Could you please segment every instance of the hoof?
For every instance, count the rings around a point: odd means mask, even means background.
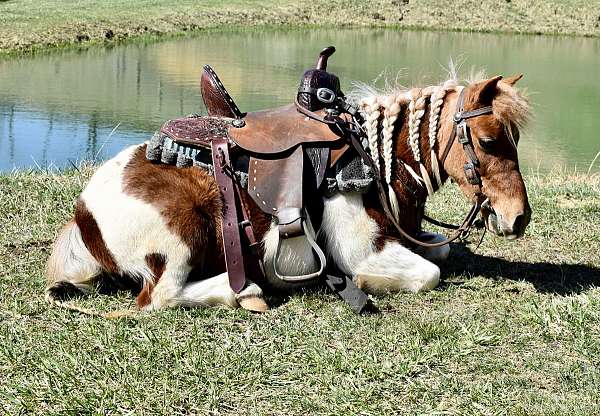
[[[261,313],[269,310],[269,307],[262,297],[254,296],[244,296],[237,299],[239,304],[242,308],[253,312],[257,312]]]

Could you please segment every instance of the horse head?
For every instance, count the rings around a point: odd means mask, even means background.
[[[470,84],[461,92],[455,91],[449,101],[455,104],[447,106],[443,117],[447,139],[445,143],[440,143],[440,149],[444,149],[449,140],[454,140],[452,129],[458,129],[457,124],[461,121],[459,112],[476,114],[464,120],[466,124],[465,134],[475,155],[475,180],[470,180],[465,163],[471,162],[468,149],[458,143],[450,146],[443,164],[443,170],[453,179],[468,198],[486,200],[481,211],[488,230],[511,240],[522,236],[530,220],[531,212],[525,185],[519,169],[517,146],[519,139],[519,130],[527,121],[529,114],[529,108],[526,98],[513,86],[523,75],[504,78],[499,76]]]

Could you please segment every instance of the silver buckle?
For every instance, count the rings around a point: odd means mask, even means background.
[[[327,88],[318,88],[316,93],[317,97],[320,101],[324,103],[329,104],[335,101],[336,97],[336,96],[335,92]]]

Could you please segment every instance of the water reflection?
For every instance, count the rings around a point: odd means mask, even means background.
[[[523,83],[531,92],[536,120],[523,136],[521,149],[522,161],[526,167],[546,170],[558,164],[585,169],[600,148],[596,137],[600,127],[596,109],[600,107],[600,84],[597,80],[597,70],[600,66],[600,41],[595,39],[419,32],[403,32],[388,30],[310,30],[213,34],[147,45],[140,44],[104,49],[62,53],[0,62],[0,170],[32,166],[66,166],[71,161],[109,157],[128,144],[143,141],[167,119],[202,110],[198,88],[198,78],[203,64],[210,63],[217,71],[243,110],[252,110],[290,103],[303,70],[313,64],[317,53],[324,45],[335,44],[339,50],[331,60],[330,69],[340,76],[344,89],[349,90],[352,80],[371,81],[384,71],[392,79],[401,69],[403,85],[437,82],[444,77],[443,67],[451,56],[466,61],[465,67],[481,65],[491,74],[526,73]]]

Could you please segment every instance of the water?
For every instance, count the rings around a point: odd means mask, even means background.
[[[339,49],[330,60],[329,69],[341,77],[343,89],[349,90],[352,80],[371,82],[383,72],[393,79],[401,69],[403,85],[435,83],[444,78],[444,68],[450,57],[463,62],[463,75],[467,75],[472,66],[485,69],[489,75],[525,73],[525,78],[518,84],[529,89],[536,119],[522,135],[520,150],[521,162],[525,169],[546,171],[559,166],[586,172],[595,155],[600,151],[600,39],[480,34],[415,32],[385,30],[311,30],[305,31],[287,31],[208,33],[191,38],[83,51],[69,51],[40,56],[0,61],[0,171],[32,167],[64,167],[82,160],[101,160],[111,156],[127,145],[144,141],[167,119],[202,111],[198,83],[202,65],[207,63],[213,66],[244,112],[291,103],[302,72],[313,64],[319,51],[331,43]],[[592,170],[600,171],[600,159]]]

